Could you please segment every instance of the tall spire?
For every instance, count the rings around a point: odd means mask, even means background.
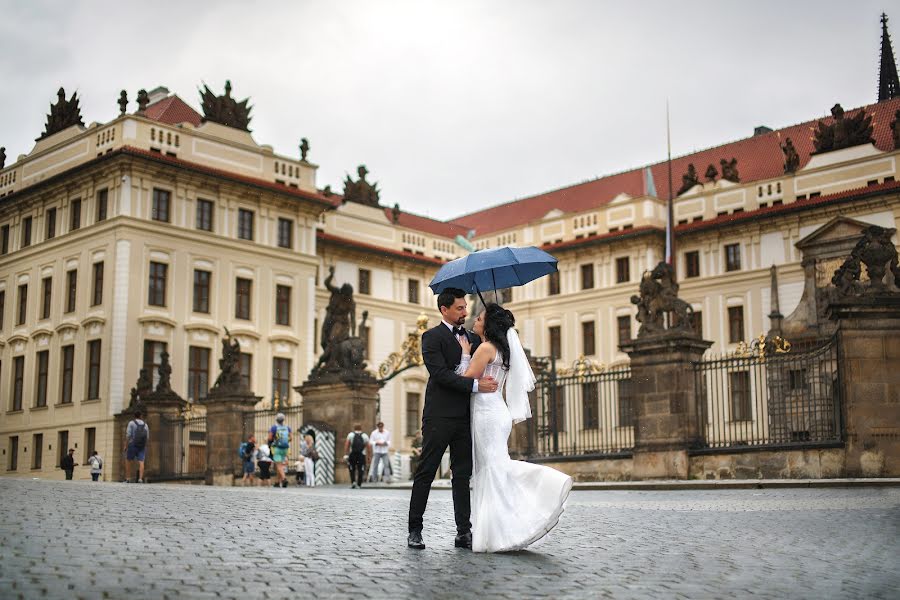
[[[900,80],[898,80],[898,74],[893,52],[887,27],[888,18],[884,12],[881,16],[882,32],[879,81],[878,102],[886,101],[893,98],[900,97]]]

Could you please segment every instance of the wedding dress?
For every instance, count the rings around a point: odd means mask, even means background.
[[[508,452],[508,440],[513,424],[531,416],[527,395],[534,387],[534,377],[515,330],[510,328],[507,335],[511,351],[509,370],[503,368],[500,351],[487,365],[484,375],[494,377],[498,383],[498,391],[491,393],[473,393],[471,397],[471,425],[473,440],[472,513],[472,549],[476,552],[501,552],[521,550],[545,536],[558,522],[573,483],[571,477],[549,467],[511,459]],[[507,400],[502,396],[505,383]]]

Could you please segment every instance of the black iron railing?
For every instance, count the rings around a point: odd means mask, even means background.
[[[187,415],[173,418],[163,417],[160,423],[160,432],[154,432],[151,443],[160,443],[160,479],[173,479],[199,477],[205,474],[207,463],[207,456],[206,445],[207,440],[206,415],[195,416]]]

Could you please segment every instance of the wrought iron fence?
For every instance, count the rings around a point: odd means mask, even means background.
[[[188,415],[172,418],[162,417],[158,434],[154,432],[151,444],[160,443],[160,479],[193,478],[203,476],[206,470],[207,462],[207,453],[206,449],[207,437],[207,419],[205,415],[194,416]]]
[[[708,358],[694,364],[700,436],[702,448],[752,448],[782,446],[824,445],[841,442],[842,437],[841,410],[841,381],[836,338],[832,338],[818,347],[801,353],[768,353],[765,344],[743,349],[735,354]]]
[[[554,363],[538,376],[535,391],[532,395],[532,419],[528,420],[528,441],[526,454],[533,458],[560,456],[611,455],[628,455],[634,447],[634,422],[633,397],[630,367],[608,368],[579,359],[571,369],[557,371]]]

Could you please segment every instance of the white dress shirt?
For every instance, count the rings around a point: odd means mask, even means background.
[[[377,429],[371,433],[369,439],[373,448],[373,452],[379,454],[387,454],[389,451],[391,439],[390,433],[386,428],[382,433]],[[378,445],[379,442],[387,442],[383,445]]]

